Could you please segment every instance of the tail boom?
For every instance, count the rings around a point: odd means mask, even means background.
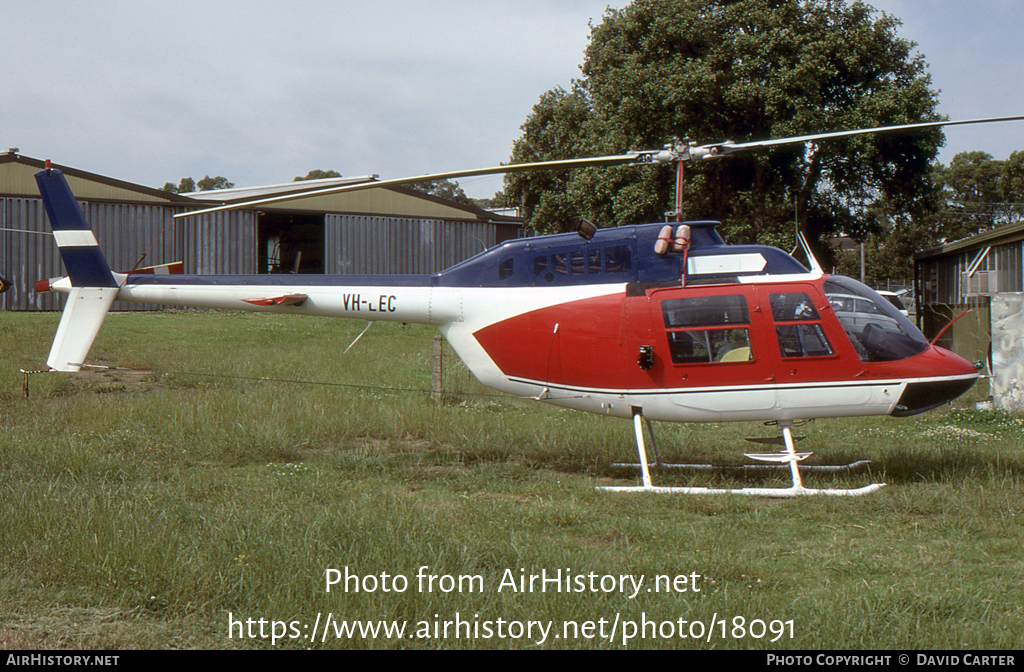
[[[428,285],[412,286],[405,283],[389,284],[358,284],[361,276],[184,276],[129,276],[118,292],[118,300],[159,305],[337,317],[382,321],[438,325],[458,318],[458,306],[442,297],[449,292]]]

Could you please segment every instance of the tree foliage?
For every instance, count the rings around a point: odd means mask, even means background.
[[[464,191],[459,185],[457,181],[446,179],[410,184],[408,187],[442,199],[466,205],[473,205],[474,201],[466,195]]]
[[[196,183],[196,186],[199,191],[207,191],[227,189],[232,189],[235,185],[226,178],[221,176],[211,177],[207,175]]]
[[[207,191],[233,188],[235,185],[222,176],[212,177],[208,175],[197,182],[190,177],[185,177],[180,180],[178,185],[168,182],[162,187],[162,191],[177,194],[186,194],[198,191]]]
[[[168,193],[179,194],[191,193],[196,191],[195,181],[189,177],[181,178],[181,179],[177,185],[171,182],[165,183],[161,190]]]
[[[333,178],[342,178],[341,174],[334,170],[325,170],[316,169],[308,172],[306,176],[302,177],[296,176],[293,181],[297,182],[300,181],[306,181]]]
[[[691,138],[698,143],[763,139],[848,129],[936,120],[937,96],[914,45],[897,36],[899,21],[860,2],[833,0],[637,0],[622,10],[608,10],[601,23],[593,27],[580,78],[569,91],[557,88],[542,95],[513,148],[512,162],[550,160],[658,148],[676,138]],[[688,218],[722,220],[725,236],[733,242],[778,242],[790,236],[796,203],[803,228],[815,239],[838,231],[866,235],[879,220],[859,215],[880,204],[897,214],[910,212],[930,188],[929,167],[943,138],[940,131],[863,137],[822,143],[817,151],[777,150],[688,165],[684,214]],[[667,168],[627,167],[513,175],[506,177],[505,204],[522,206],[528,225],[540,231],[572,230],[579,216],[607,225],[659,220],[673,205],[674,174]]]
[[[941,200],[937,214],[938,223],[946,239],[954,240],[985,231],[998,225],[1017,221],[1022,217],[1021,202],[1024,198],[1024,152],[1014,152],[1007,161],[995,160],[990,154],[975,151],[957,154],[947,166],[938,166],[935,171],[935,182],[940,191]]]
[[[1007,160],[997,160],[987,153],[974,151],[956,154],[948,165],[934,164],[930,176],[934,187],[912,215],[896,215],[883,203],[868,211],[867,215],[877,220],[878,233],[869,233],[856,241],[864,240],[867,248],[866,274],[868,282],[882,286],[887,278],[913,278],[913,253],[935,246],[968,237],[1002,225],[1018,222],[1024,217],[1024,151],[1013,152]],[[839,259],[839,272],[849,275],[859,274],[859,254]]]

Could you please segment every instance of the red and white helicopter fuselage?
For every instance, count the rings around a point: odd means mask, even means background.
[[[793,421],[827,417],[916,414],[947,402],[968,390],[980,376],[973,364],[932,344],[898,310],[860,282],[807,269],[783,251],[771,247],[725,245],[711,222],[687,222],[688,243],[674,252],[663,244],[666,226],[653,224],[604,229],[589,238],[566,234],[508,241],[442,272],[420,276],[333,276],[269,275],[215,276],[111,273],[60,171],[51,168],[36,174],[69,276],[44,287],[70,295],[48,362],[52,369],[72,371],[79,369],[112,301],[325,316],[436,325],[471,371],[484,385],[515,395],[578,410],[635,420],[646,489],[650,489],[639,419],[679,422],[776,421],[784,431],[789,452],[776,460],[792,465],[795,494],[809,493],[799,483],[789,428]]]
[[[975,366],[935,345],[901,361],[861,361],[822,288],[829,276],[807,274],[778,278],[748,278],[734,284],[679,288],[660,287],[631,293],[628,283],[599,284],[565,288],[476,288],[365,286],[316,287],[298,283],[273,286],[283,296],[305,296],[301,305],[252,305],[263,296],[254,286],[245,284],[206,286],[173,283],[184,276],[167,276],[164,284],[124,284],[117,292],[118,301],[321,316],[436,325],[479,382],[504,392],[578,410],[629,418],[638,406],[650,420],[688,422],[797,420],[825,417],[913,414],[947,401],[969,388],[979,376]],[[791,325],[820,329],[830,347],[802,357],[783,357],[774,322],[748,322],[740,338],[750,352],[741,359],[710,353],[707,361],[693,361],[707,350],[680,357],[673,332],[662,324],[662,303],[687,298],[741,297],[754,314],[770,315],[770,296],[781,292],[816,298],[819,320]],[[937,392],[912,406],[900,403],[906,391],[924,387]],[[638,363],[641,347],[651,347],[654,365],[645,371]],[[736,332],[735,324],[710,330]]]

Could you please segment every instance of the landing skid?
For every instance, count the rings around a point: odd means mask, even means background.
[[[597,488],[609,492],[647,492],[661,494],[733,494],[777,498],[788,498],[817,495],[836,496],[861,496],[877,491],[886,485],[878,483],[855,489],[816,489],[803,486],[798,464],[812,453],[796,453],[795,440],[792,434],[792,422],[779,422],[782,433],[781,441],[773,439],[761,442],[776,443],[781,442],[786,451],[767,454],[745,454],[750,458],[771,464],[733,467],[739,469],[789,469],[792,477],[792,486],[788,488],[752,488],[732,489],[697,487],[657,487],[652,483],[643,432],[642,419],[642,409],[633,408],[634,426],[640,463],[636,465],[612,465],[640,467],[642,475],[642,486],[611,486]],[[662,462],[654,439],[653,429],[647,421],[656,458],[655,466],[674,469],[689,468],[708,470],[722,468],[709,465],[671,465]],[[844,471],[865,465],[869,461],[860,461],[847,465],[816,467],[804,467],[805,470],[824,472]]]
[[[694,487],[679,487],[611,486],[597,488],[609,492],[642,492],[660,494],[675,494],[692,495],[715,494],[731,494],[764,497],[769,498],[791,498],[817,495],[854,497],[869,494],[881,489],[886,484],[872,484],[863,488],[853,489],[819,489],[805,488],[801,486],[788,488],[751,488],[733,489]]]
[[[766,464],[722,465],[709,464],[663,463],[654,462],[650,466],[660,469],[675,470],[742,472],[756,472],[784,470],[789,469],[788,465]],[[855,462],[843,465],[806,465],[801,467],[801,473],[835,473],[851,471],[870,465],[870,460],[860,460]],[[640,469],[641,465],[637,463],[612,463],[611,468],[628,469]]]

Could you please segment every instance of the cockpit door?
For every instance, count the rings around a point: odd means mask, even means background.
[[[792,409],[797,417],[801,416],[800,409],[804,409],[805,417],[814,417],[830,407],[867,404],[872,396],[870,388],[861,384],[859,363],[835,317],[834,310],[818,288],[810,284],[787,284],[758,286],[757,291],[761,304],[766,307],[766,321],[773,347],[771,355],[781,406]]]

